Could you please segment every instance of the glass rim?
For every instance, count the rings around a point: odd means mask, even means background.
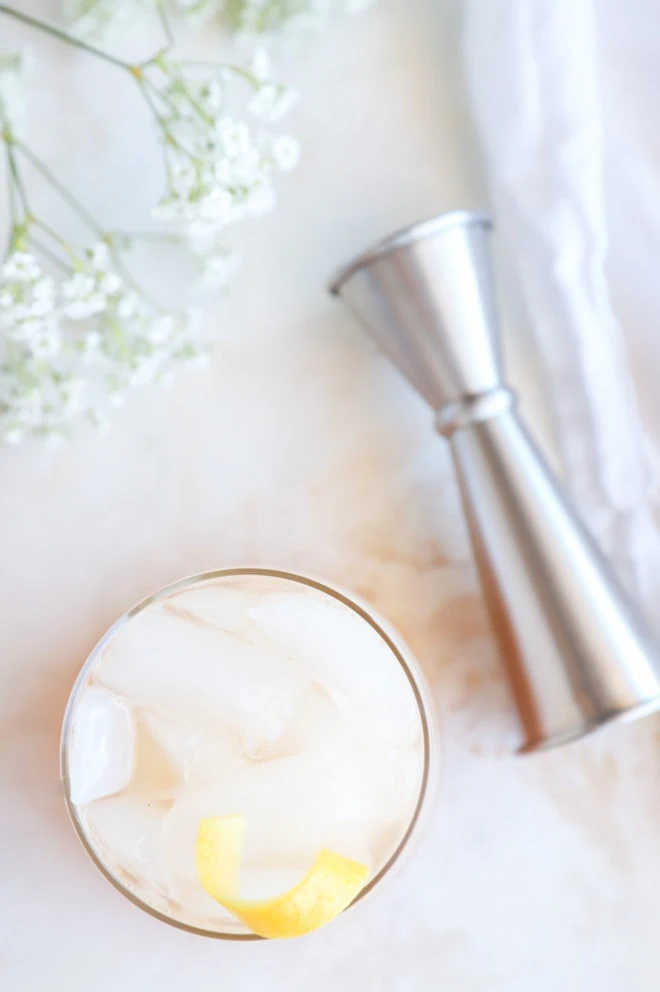
[[[233,567],[202,572],[187,576],[165,586],[140,601],[120,616],[98,640],[84,662],[74,682],[64,711],[60,739],[60,774],[67,811],[78,838],[90,859],[114,888],[136,906],[153,917],[181,930],[201,936],[234,941],[260,941],[266,939],[252,933],[232,933],[213,931],[178,920],[155,908],[122,883],[103,862],[90,843],[70,795],[69,748],[72,714],[82,687],[99,654],[121,628],[150,605],[182,589],[211,580],[246,575],[264,576],[291,581],[313,588],[337,600],[355,612],[372,627],[386,644],[400,665],[412,690],[419,714],[423,740],[423,766],[417,801],[403,836],[386,862],[343,912],[349,909],[374,890],[399,861],[417,830],[430,791],[431,737],[430,703],[425,699],[426,689],[424,676],[416,659],[410,649],[403,650],[373,612],[350,594],[308,575],[285,570],[262,567]]]

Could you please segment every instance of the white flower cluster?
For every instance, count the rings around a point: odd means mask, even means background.
[[[231,28],[249,36],[255,36],[323,26],[332,14],[358,13],[373,5],[376,0],[170,0],[169,6],[178,13],[194,21],[213,16],[221,17]],[[153,9],[159,0],[63,0],[65,14],[81,33],[108,37],[132,26],[141,15]]]
[[[99,225],[17,136],[16,124],[20,117],[24,56],[0,56],[0,139],[6,143],[8,192],[12,209],[11,252],[0,267],[0,443],[15,444],[31,436],[63,437],[81,415],[102,423],[108,406],[120,404],[129,388],[171,378],[174,363],[206,358],[197,321],[192,313],[164,313],[131,287],[117,267],[121,238],[102,240],[86,252],[73,254],[62,237],[33,216],[22,176],[21,157],[26,157],[102,239]],[[171,45],[138,66],[114,57],[115,64],[133,73],[160,126],[165,148],[166,192],[154,212],[160,219],[178,223],[183,231],[163,236],[186,241],[198,259],[202,285],[210,290],[224,287],[240,258],[219,241],[227,224],[268,212],[276,203],[275,180],[278,173],[295,167],[300,151],[295,138],[265,129],[281,119],[296,100],[296,92],[272,80],[268,56],[259,50],[249,70],[234,65],[216,69],[212,77],[200,78],[199,69],[169,58]],[[61,0],[67,16],[85,34],[106,34],[134,30],[139,16],[160,20],[167,42],[173,41],[167,18],[168,8],[189,19],[215,14],[254,48],[254,37],[304,23],[321,22],[332,12],[363,9],[371,0]],[[26,246],[38,244],[31,231],[36,224],[69,257],[70,274],[55,280]],[[252,90],[245,107],[255,120],[250,125],[236,112],[232,85],[242,79]],[[34,25],[65,39],[65,34],[35,20]],[[49,243],[38,248],[52,262],[57,262]],[[93,54],[94,46],[68,38]]]
[[[137,20],[141,15],[153,12],[154,0],[62,0],[63,13],[67,21],[71,22],[79,34],[100,38],[109,38],[115,36],[121,31],[135,26]]]
[[[72,275],[58,282],[44,272],[33,253],[14,249],[0,270],[0,442],[14,445],[31,436],[64,437],[69,431],[72,421],[84,415],[96,422],[103,422],[108,405],[120,405],[129,389],[168,378],[172,362],[203,358],[204,351],[197,339],[197,322],[191,314],[160,313],[126,284],[113,267],[108,244],[101,242],[73,260]]]
[[[222,13],[227,5],[226,0],[171,0],[173,8],[179,13],[187,16],[195,20],[201,20],[213,15],[218,15]],[[229,0],[229,2],[234,4],[242,2],[240,0]]]
[[[289,34],[296,32],[323,27],[332,15],[344,13],[359,13],[374,5],[375,0],[242,0],[231,6],[229,10],[235,28],[248,37],[285,32]]]
[[[277,172],[293,169],[299,158],[299,145],[293,137],[262,130],[254,132],[246,121],[237,119],[230,111],[228,90],[235,77],[246,77],[255,90],[247,108],[254,116],[272,122],[280,118],[296,101],[295,91],[271,81],[267,56],[261,51],[255,58],[253,70],[245,72],[229,67],[220,70],[214,78],[199,79],[182,69],[180,64],[161,59],[158,64],[166,80],[159,90],[162,126],[165,145],[167,189],[153,213],[158,219],[182,223],[192,238],[198,242],[204,237],[213,244],[219,231],[231,223],[270,211],[276,204],[275,179]]]

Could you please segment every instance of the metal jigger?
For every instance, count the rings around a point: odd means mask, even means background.
[[[484,593],[524,729],[523,752],[557,745],[577,738],[609,720],[640,718],[660,707],[660,654],[652,633],[613,575],[568,503],[516,412],[516,396],[504,383],[488,239],[489,219],[479,214],[455,211],[405,229],[355,259],[339,273],[331,285],[436,413],[436,426],[451,445]]]

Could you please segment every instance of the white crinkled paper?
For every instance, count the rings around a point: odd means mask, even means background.
[[[605,271],[608,236],[604,198],[603,111],[598,72],[595,2],[586,0],[465,0],[464,53],[468,91],[487,169],[493,212],[503,259],[521,290],[526,318],[540,353],[568,484],[585,519],[626,582],[635,586],[649,604],[660,587],[660,536],[652,515],[656,484],[655,455],[642,426],[623,333],[612,308]]]

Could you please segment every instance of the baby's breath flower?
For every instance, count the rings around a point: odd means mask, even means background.
[[[106,303],[105,295],[99,289],[97,281],[92,274],[77,271],[69,280],[62,284],[61,291],[64,302],[63,307],[63,315],[73,320],[83,320],[104,310]]]
[[[298,31],[302,28],[317,28],[324,25],[332,13],[357,13],[372,5],[375,0],[170,0],[170,7],[193,23],[214,16],[220,17],[233,29],[243,34],[252,35]],[[63,6],[66,15],[74,24],[78,32],[99,37],[111,37],[133,26],[145,13],[153,14],[157,0],[64,0]]]
[[[248,110],[255,116],[265,121],[275,122],[281,119],[295,104],[298,100],[298,93],[292,88],[266,81],[259,88],[248,104]]]
[[[120,30],[130,28],[145,13],[153,14],[155,0],[63,0],[64,15],[73,25],[77,33],[98,38],[110,38],[118,34]]]
[[[300,153],[300,146],[298,140],[292,137],[283,135],[276,138],[272,144],[272,153],[274,161],[281,170],[287,171],[295,167],[299,161]]]
[[[253,76],[260,82],[264,82],[270,79],[271,75],[271,60],[269,55],[265,48],[259,46],[254,51],[250,65],[250,70]]]
[[[72,274],[58,282],[45,273],[33,253],[14,249],[0,270],[0,442],[13,445],[34,436],[62,439],[82,414],[97,423],[105,419],[104,407],[122,402],[131,389],[169,377],[172,363],[190,362],[202,354],[197,317],[191,313],[163,313],[126,285],[114,268],[107,243],[101,242],[72,258]]]
[[[82,320],[104,311],[108,305],[109,298],[119,293],[122,289],[122,280],[111,268],[111,261],[108,247],[105,242],[98,242],[93,248],[88,250],[81,258],[75,260],[75,269],[70,279],[63,282],[60,289],[63,300],[62,314],[72,320]]]
[[[220,13],[224,4],[224,0],[173,0],[173,4],[176,9],[182,13],[196,19],[204,17],[214,13]]]
[[[217,251],[216,253],[207,255],[203,263],[201,273],[201,284],[206,290],[217,291],[225,288],[241,262],[239,253],[226,251]]]
[[[57,316],[54,280],[49,276],[44,274],[32,253],[21,251],[13,251],[0,270],[0,334],[15,346],[28,351],[37,359],[55,354],[60,347],[60,331]]]
[[[101,427],[106,423],[108,407],[121,404],[133,388],[152,382],[170,382],[177,363],[204,364],[209,358],[200,336],[198,314],[164,312],[135,290],[118,258],[130,246],[128,237],[104,235],[96,221],[16,134],[25,56],[0,56],[0,138],[6,145],[8,187],[12,220],[9,254],[0,268],[0,443],[15,444],[38,435],[59,442],[82,415]],[[275,207],[277,173],[294,168],[300,155],[297,140],[264,127],[280,120],[296,101],[297,93],[272,78],[269,54],[260,47],[254,51],[249,66],[227,65],[208,70],[200,64],[178,62],[172,55],[172,34],[167,18],[168,6],[189,17],[219,12],[245,39],[292,26],[323,19],[334,9],[362,8],[365,0],[164,0],[63,0],[79,31],[98,33],[130,25],[141,12],[161,23],[164,37],[162,50],[138,66],[31,18],[30,23],[132,73],[153,113],[163,141],[167,188],[153,213],[160,219],[180,225],[183,231],[164,235],[188,243],[198,260],[202,285],[208,289],[222,289],[238,264],[238,257],[219,242],[226,225],[267,212]],[[99,238],[89,249],[73,251],[65,238],[34,217],[20,168],[25,157]],[[66,273],[55,280],[29,248],[36,244],[43,256]]]
[[[227,15],[240,33],[251,37],[284,32],[290,34],[323,27],[333,14],[348,13],[358,13],[373,5],[376,0],[238,0],[227,8]]]
[[[3,281],[19,283],[34,283],[41,274],[41,269],[34,255],[28,252],[20,250],[15,250],[7,259],[2,269],[2,273]]]
[[[294,167],[297,158],[295,140],[252,130],[247,122],[233,115],[229,109],[229,80],[244,75],[228,68],[211,79],[191,76],[180,63],[161,58],[158,65],[165,79],[158,92],[162,116],[161,120],[165,141],[167,189],[153,213],[158,219],[179,223],[195,233],[190,237],[198,242],[205,237],[211,249],[215,247],[217,231],[243,218],[257,216],[272,209],[276,204],[275,173]],[[271,118],[280,114],[292,104],[292,94],[286,87],[267,81],[269,66],[266,55],[256,57],[255,96],[250,104],[261,96],[261,111]]]
[[[186,233],[187,242],[191,251],[195,254],[200,256],[209,254],[215,249],[217,241],[217,232],[213,225],[200,221],[196,221],[191,223],[187,226]]]

